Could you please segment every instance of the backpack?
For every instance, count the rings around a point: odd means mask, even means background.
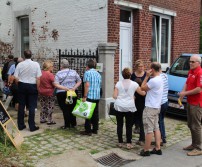
[[[9,69],[11,66],[12,65],[16,63],[12,60],[10,61],[5,63],[2,71],[2,80],[6,82],[8,79],[8,74],[7,74],[9,70]]]
[[[8,70],[8,66],[9,62],[6,62],[3,67],[2,72],[2,79],[3,81],[7,81],[8,79],[8,75],[7,74]]]

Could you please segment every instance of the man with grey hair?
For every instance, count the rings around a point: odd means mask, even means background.
[[[201,57],[198,55],[192,55],[189,62],[190,64],[190,70],[188,74],[188,77],[183,89],[179,94],[179,98],[182,100],[184,96],[187,96],[187,109],[188,111],[187,116],[188,126],[191,132],[192,141],[191,145],[188,146],[183,148],[185,150],[191,151],[186,154],[190,156],[202,155],[202,128],[201,124],[202,116],[202,76],[201,61]]]

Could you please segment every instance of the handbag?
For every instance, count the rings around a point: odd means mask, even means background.
[[[12,95],[12,93],[9,86],[4,86],[2,92],[4,93],[2,94],[8,95]]]
[[[87,119],[91,119],[92,116],[95,108],[96,107],[96,103],[88,102],[89,101],[82,102],[82,99],[78,99],[74,108],[72,112],[72,113],[74,116],[83,118]]]
[[[76,97],[77,97],[77,95],[75,91],[69,90],[68,92],[67,90],[65,103],[68,104],[73,104],[73,98]]]
[[[53,92],[53,96],[56,96],[57,94],[57,88],[55,87]],[[70,71],[70,69],[69,69],[67,74],[65,78],[60,82],[60,86],[61,84],[67,77]]]
[[[110,102],[109,107],[109,113],[107,114],[112,115],[116,116],[117,111],[115,110],[114,106],[114,102]]]

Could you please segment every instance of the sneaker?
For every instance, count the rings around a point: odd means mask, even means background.
[[[36,126],[32,129],[29,130],[32,132],[39,130],[39,128],[40,127]]]
[[[147,151],[141,150],[140,155],[143,156],[150,156],[150,151]]]
[[[161,149],[157,150],[156,149],[155,147],[151,152],[150,150],[150,154],[153,154],[162,155],[162,153]]]
[[[197,156],[202,155],[202,150],[194,149],[192,151],[187,153],[188,156]]]
[[[163,139],[162,140],[164,144],[167,143],[166,139],[165,138]]]
[[[92,130],[93,135],[94,134],[98,134],[98,133],[97,129],[96,131]]]

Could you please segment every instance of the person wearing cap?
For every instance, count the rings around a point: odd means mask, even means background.
[[[62,59],[61,62],[61,70],[56,73],[55,77],[54,84],[57,89],[56,94],[58,103],[63,113],[64,121],[64,126],[61,127],[61,129],[63,129],[74,128],[76,125],[76,118],[72,113],[73,110],[75,105],[76,105],[77,97],[72,97],[73,101],[69,102],[66,102],[67,96],[67,91],[69,91],[69,90],[77,92],[77,88],[81,85],[81,79],[78,73],[74,70],[69,68],[69,64],[68,60],[64,59]]]
[[[39,127],[35,125],[35,108],[37,108],[38,90],[39,84],[40,86],[40,81],[41,71],[39,63],[31,60],[32,54],[33,53],[29,50],[25,50],[24,53],[25,60],[17,65],[17,66],[15,70],[14,76],[18,83],[18,98],[19,102],[18,115],[18,122],[17,120],[18,125],[18,129],[21,130],[25,129],[26,127],[24,120],[25,112],[24,110],[26,105],[30,106],[29,107],[29,116],[28,121],[29,127],[31,132],[35,131],[39,129]]]

